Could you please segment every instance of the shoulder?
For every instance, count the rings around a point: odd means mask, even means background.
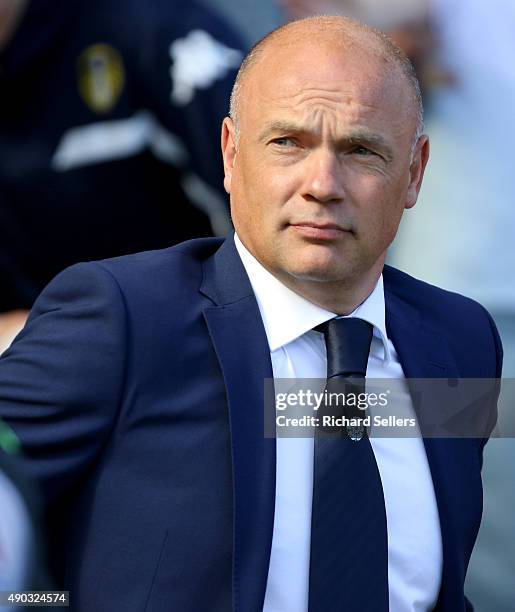
[[[175,306],[197,294],[202,280],[202,270],[204,262],[216,252],[223,242],[219,237],[190,240],[166,249],[144,252],[96,261],[77,263],[60,272],[45,288],[36,301],[31,313],[31,318],[45,311],[69,308],[71,304],[94,309],[99,312],[118,310],[125,311],[126,306],[134,303],[139,307],[151,308],[155,300],[170,301]]]
[[[464,311],[469,314],[486,312],[483,306],[472,299],[462,295],[436,286],[416,278],[396,268],[389,266],[385,266],[383,272],[385,291],[395,295],[413,306],[422,308],[427,316],[444,312],[451,316],[455,313]]]
[[[197,289],[201,279],[203,265],[219,248],[223,243],[223,238],[199,238],[186,241],[169,248],[142,252],[98,261],[91,264],[101,268],[107,272],[124,288],[139,287],[156,283],[163,282],[170,286],[179,284],[183,286],[195,285]]]
[[[496,368],[496,377],[500,377],[502,361],[502,344],[495,324],[489,312],[475,300],[457,293],[427,283],[390,266],[385,266],[383,273],[386,304],[393,296],[416,310],[424,326],[445,337],[456,353],[468,354],[469,356],[491,354],[495,356]]]
[[[187,241],[166,249],[148,251],[107,259],[76,264],[59,273],[43,292],[36,304],[41,303],[46,296],[60,295],[64,298],[85,301],[96,305],[99,310],[113,310],[116,306],[133,314],[169,311],[180,312],[202,301],[199,291],[203,277],[203,267],[205,262],[212,257],[223,243],[222,238],[201,238]]]

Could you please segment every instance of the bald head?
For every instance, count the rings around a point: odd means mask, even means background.
[[[287,23],[268,34],[253,47],[242,63],[233,88],[230,104],[230,116],[234,123],[236,136],[238,139],[240,128],[240,119],[246,87],[249,79],[255,76],[258,69],[266,60],[272,63],[282,49],[292,56],[297,51],[303,50],[310,45],[315,45],[319,48],[326,48],[330,53],[339,52],[354,54],[357,59],[367,56],[381,66],[381,70],[385,77],[398,79],[405,89],[408,105],[414,121],[413,149],[423,130],[423,111],[420,87],[413,65],[405,54],[382,32],[346,17],[338,16],[316,16]]]

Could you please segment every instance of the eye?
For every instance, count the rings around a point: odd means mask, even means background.
[[[369,149],[364,146],[358,145],[358,146],[354,147],[351,152],[359,156],[367,156],[374,155],[375,153]]]
[[[287,137],[280,137],[273,140],[272,139],[271,143],[277,145],[280,147],[287,147],[296,146],[296,142],[293,138]]]

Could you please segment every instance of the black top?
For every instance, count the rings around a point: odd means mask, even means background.
[[[193,236],[212,235],[211,221],[216,214],[227,222],[227,200],[223,191],[220,146],[220,123],[227,110],[229,94],[241,56],[239,39],[213,12],[191,0],[33,0],[13,38],[0,55],[0,311],[30,307],[40,290],[55,274],[72,263],[167,246]]]

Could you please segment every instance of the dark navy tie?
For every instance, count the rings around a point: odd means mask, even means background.
[[[356,439],[346,427],[340,428],[330,427],[325,430],[317,427],[314,443],[314,470],[309,588],[309,612],[388,612],[388,575],[386,513],[382,485],[375,457],[366,431]],[[315,329],[324,333],[327,353],[327,390],[337,385],[340,392],[344,387],[354,393],[363,391],[373,328],[368,322],[355,318],[335,318]],[[363,412],[356,415],[356,407],[330,408],[326,411],[334,416],[363,417]]]

